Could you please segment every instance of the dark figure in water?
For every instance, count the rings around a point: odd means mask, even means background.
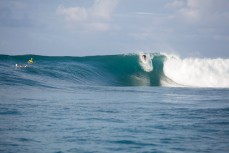
[[[144,60],[146,60],[146,55],[143,55]]]

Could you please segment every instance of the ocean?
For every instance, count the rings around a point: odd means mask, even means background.
[[[74,57],[68,56],[64,57],[56,56],[22,55],[15,56],[7,55],[0,55],[0,153],[25,153],[29,152],[38,153],[105,153],[116,152],[123,153],[127,152],[134,153],[198,153],[229,153],[229,59],[189,58],[180,58],[176,56],[159,53],[146,54],[145,58],[142,57],[143,53],[138,54]],[[33,58],[33,65],[26,62],[31,58]]]

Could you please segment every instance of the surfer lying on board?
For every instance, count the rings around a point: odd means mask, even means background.
[[[28,64],[33,64],[33,58],[31,58],[28,62]]]

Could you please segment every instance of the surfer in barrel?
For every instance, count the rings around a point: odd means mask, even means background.
[[[144,53],[142,56],[145,61],[146,61],[146,55]]]

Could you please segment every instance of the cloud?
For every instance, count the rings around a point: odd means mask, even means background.
[[[174,0],[174,1],[167,3],[166,3],[165,7],[168,8],[179,8],[184,6],[185,5],[185,1],[183,0]]]
[[[176,41],[179,40],[179,46],[177,45],[180,49],[182,45],[185,50],[195,51],[201,53],[208,53],[208,55],[213,54],[217,55],[217,52],[225,52],[225,49],[228,48],[228,36],[229,32],[228,28],[229,24],[229,1],[227,0],[172,0],[165,4],[164,7],[170,14],[169,20],[167,20],[167,24],[170,25],[174,32],[173,34],[176,36]],[[176,45],[177,43],[170,38],[169,41]],[[188,49],[187,46],[191,47]],[[169,38],[169,35],[166,36]]]
[[[108,20],[111,18],[111,15],[115,8],[117,4],[117,0],[96,0],[93,7],[91,12],[93,16],[99,18],[103,19]]]
[[[191,34],[190,31],[188,32],[191,37],[200,38],[205,36],[206,37],[213,39],[219,38],[223,39],[227,41],[229,30],[228,31],[229,21],[229,1],[227,0],[216,0],[218,1],[212,0],[175,0],[171,2],[166,4],[165,6],[170,9],[174,10],[171,20],[172,21],[180,24],[180,26],[184,27],[187,29],[191,30],[194,35]],[[175,4],[177,4],[176,6],[175,8]],[[180,4],[179,6],[177,5]]]
[[[95,0],[93,6],[89,7],[90,8],[80,7],[76,7],[78,6],[72,7],[66,7],[62,5],[59,5],[56,11],[58,15],[59,15],[63,16],[68,26],[73,27],[81,26],[82,27],[87,28],[87,30],[104,31],[106,31],[110,29],[109,21],[111,20],[111,17],[114,10],[118,2],[117,0]]]
[[[229,18],[229,14],[228,10],[229,6],[229,1],[227,0],[180,0],[175,0],[171,2],[170,2],[165,5],[166,8],[174,9],[176,12],[177,13],[173,16],[176,18],[179,18],[187,23],[192,23],[196,24],[203,23],[207,23],[207,24],[215,22],[221,20],[227,19]]]
[[[66,20],[66,21],[71,22],[79,22],[86,21],[88,17],[88,13],[86,9],[85,8],[75,7],[69,7],[67,8],[61,5],[60,5],[57,10],[57,13],[64,16]]]

